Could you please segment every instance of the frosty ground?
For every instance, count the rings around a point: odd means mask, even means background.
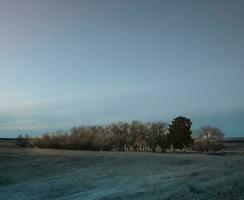
[[[23,149],[5,146],[0,147],[0,200],[37,200],[41,199],[46,200],[52,199],[67,200],[77,199],[82,200],[130,199],[134,200],[155,199],[229,199],[244,199],[244,154],[213,155],[199,154],[176,154],[142,153],[104,152],[91,152],[37,149]]]

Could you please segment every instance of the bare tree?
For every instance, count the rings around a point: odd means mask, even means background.
[[[224,137],[224,133],[219,129],[218,128],[207,125],[202,127],[196,132],[196,137],[194,142],[194,146],[193,147],[197,150],[210,152],[210,151],[214,152],[220,150],[224,147],[222,143],[223,137]]]
[[[132,121],[130,124],[130,129],[128,138],[129,148],[130,149],[134,151],[137,151],[141,149],[143,145],[144,146],[146,145],[142,142],[144,137],[142,136],[143,134],[143,123],[139,121]]]
[[[169,136],[168,125],[166,123],[158,122],[158,137],[157,141],[159,146],[160,146],[161,150],[161,152],[165,152],[170,146]]]
[[[129,142],[127,141],[129,130],[129,124],[124,122],[119,122],[115,123],[112,123],[110,129],[113,135],[114,141],[115,146],[116,150],[121,151],[125,151],[126,149],[126,144]]]
[[[31,139],[29,135],[25,134],[25,136],[24,136],[20,134],[17,139],[16,144],[17,146],[22,147],[31,147],[32,146],[31,142],[30,138]]]

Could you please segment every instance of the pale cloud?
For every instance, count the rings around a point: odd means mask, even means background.
[[[2,93],[1,99],[3,103],[0,108],[0,135],[5,135],[5,133],[10,131],[15,132],[27,132],[31,133],[34,131],[41,133],[48,130],[66,129],[83,124],[106,123],[116,120],[121,120],[126,119],[126,111],[124,107],[120,107],[120,100],[135,93],[136,90],[138,94],[140,93],[138,89],[134,87],[129,87],[125,86],[120,88],[119,90],[111,86],[106,88],[98,87],[92,90],[72,95],[69,95],[65,98],[57,100],[42,101],[26,100],[22,97],[28,97],[20,93],[16,92],[8,93],[8,98]],[[124,101],[128,101],[125,98]]]
[[[21,104],[22,104],[23,99],[22,98],[20,92],[19,92],[15,90],[10,90],[12,89],[6,90],[0,89],[0,103],[1,101],[0,108],[1,110],[4,109],[14,106],[16,106],[16,103]]]

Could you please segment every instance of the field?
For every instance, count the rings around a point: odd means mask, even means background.
[[[3,142],[0,146],[0,200],[37,200],[41,199],[46,200],[52,199],[67,200],[77,199],[84,200],[108,200],[129,199],[133,200],[178,199],[215,199],[238,200],[244,199],[244,154],[237,153],[233,154],[217,155],[195,154],[171,154],[149,153],[97,152],[74,151],[34,149],[23,149],[14,147],[11,143]]]

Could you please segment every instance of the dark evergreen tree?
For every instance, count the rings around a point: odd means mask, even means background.
[[[192,123],[189,119],[181,116],[174,119],[169,127],[170,136],[169,136],[171,144],[172,144],[174,149],[182,149],[188,147],[192,144],[193,140],[191,136],[192,133],[191,128]]]

